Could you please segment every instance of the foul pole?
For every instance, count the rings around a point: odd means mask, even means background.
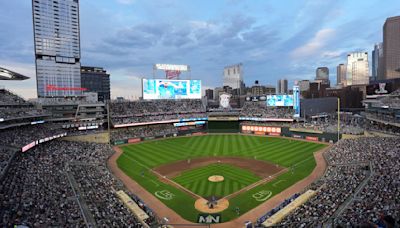
[[[337,116],[338,120],[337,123],[338,121],[337,130],[337,141],[341,140],[340,139],[340,99],[338,96],[337,102],[338,100],[337,104],[338,102],[337,111],[338,109]]]

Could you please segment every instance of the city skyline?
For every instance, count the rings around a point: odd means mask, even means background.
[[[251,86],[254,80],[259,80],[262,85],[273,84],[280,78],[288,78],[290,85],[295,80],[307,79],[313,80],[315,69],[320,66],[328,66],[331,72],[331,84],[336,84],[336,65],[345,61],[348,53],[358,51],[366,51],[371,55],[375,43],[382,42],[382,28],[387,17],[397,16],[400,6],[394,1],[389,1],[384,5],[378,1],[364,3],[360,8],[357,3],[348,1],[297,1],[292,4],[284,4],[228,0],[215,3],[211,1],[190,1],[185,2],[171,1],[143,1],[119,0],[104,2],[80,1],[81,45],[81,65],[104,67],[111,75],[112,96],[139,97],[141,93],[140,77],[151,77],[152,65],[156,63],[168,63],[187,64],[192,66],[192,78],[202,79],[204,88],[222,86],[222,71],[224,66],[242,61],[245,69],[244,77],[246,85]],[[9,34],[0,38],[0,66],[4,67],[32,78],[23,82],[7,82],[2,84],[27,98],[36,98],[36,80],[35,73],[31,5],[30,1],[0,2],[1,27]],[[374,15],[369,13],[369,8],[381,8]]]

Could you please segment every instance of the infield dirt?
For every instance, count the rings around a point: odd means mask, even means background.
[[[169,178],[173,178],[181,174],[182,172],[196,168],[207,166],[207,165],[220,163],[221,164],[227,164],[235,166],[252,172],[263,179],[264,178],[271,176],[283,170],[284,168],[275,164],[272,164],[264,161],[258,160],[239,157],[206,157],[200,158],[190,159],[190,163],[188,160],[183,160],[159,166],[153,169],[156,172],[160,174]]]

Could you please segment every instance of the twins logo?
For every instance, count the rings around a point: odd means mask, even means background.
[[[167,190],[161,190],[163,191],[159,191],[155,192],[155,196],[161,199],[168,200],[169,200],[173,199],[175,195],[169,191]]]
[[[219,100],[220,102],[220,106],[223,108],[229,108],[230,106],[230,99],[231,95],[226,93],[222,93],[224,94],[221,94]]]
[[[257,201],[261,202],[266,200],[271,197],[272,193],[271,191],[266,190],[262,190],[258,192],[253,194],[252,197]]]

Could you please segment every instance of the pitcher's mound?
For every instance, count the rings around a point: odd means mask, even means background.
[[[205,213],[217,213],[223,211],[229,207],[229,201],[226,199],[222,199],[218,200],[216,204],[212,207],[214,208],[210,208],[208,204],[208,200],[204,199],[205,198],[200,198],[195,201],[195,208],[199,211]]]
[[[209,177],[208,176],[208,180],[211,182],[220,182],[224,181],[224,177],[220,175],[213,175]]]

